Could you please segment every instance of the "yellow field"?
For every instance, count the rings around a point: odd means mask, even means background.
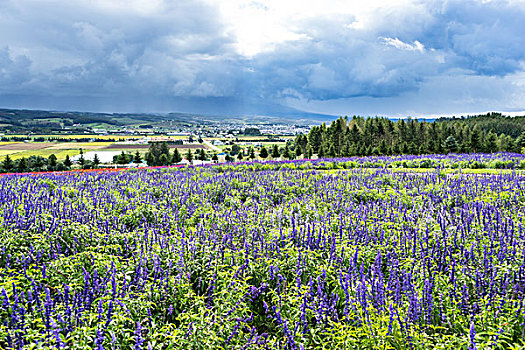
[[[53,154],[57,157],[58,160],[62,160],[65,159],[66,155],[73,156],[79,154],[79,150],[61,150],[43,149],[38,150],[16,151],[9,151],[14,153],[9,154],[12,159],[18,159],[23,157],[27,158],[31,156],[41,156],[46,158]],[[5,154],[0,153],[0,159],[4,158]]]
[[[93,149],[100,149],[109,146],[113,144],[113,142],[94,142],[82,143],[72,142],[69,142],[65,143],[50,143],[50,147],[48,149],[62,150],[73,149],[77,149],[77,150],[81,148],[86,150]]]
[[[0,150],[0,158],[2,158],[6,156],[6,155],[10,155],[10,156],[18,152],[21,152],[18,150]]]
[[[18,159],[24,157],[36,156],[49,157],[52,153],[60,160],[65,159],[66,155],[72,156],[79,154],[80,147],[86,152],[92,150],[100,150],[114,143],[112,142],[103,142],[81,143],[72,142],[62,143],[51,142],[47,143],[27,143],[5,142],[1,142],[0,146],[5,145],[13,145],[12,149],[0,149],[0,160],[4,159],[7,154],[13,159]],[[38,149],[27,149],[33,145],[39,145],[44,147]],[[17,143],[20,147],[15,147]]]

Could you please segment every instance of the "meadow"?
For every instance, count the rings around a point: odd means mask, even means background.
[[[470,155],[374,157],[302,161],[226,164],[207,166],[131,170],[119,172],[87,172],[0,176],[0,347],[16,349],[70,348],[75,349],[412,349],[516,349],[525,346],[525,246],[525,175],[521,174],[525,156],[517,154],[474,154]]]

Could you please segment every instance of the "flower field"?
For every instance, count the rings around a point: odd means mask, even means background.
[[[507,349],[525,347],[525,214],[525,176],[517,171],[481,175],[440,172],[440,168],[522,169],[524,157],[516,154],[497,155],[385,157],[207,166],[189,168],[145,169],[117,172],[95,172],[1,176],[0,186],[0,348],[149,349]],[[427,167],[429,172],[394,172],[394,167]]]

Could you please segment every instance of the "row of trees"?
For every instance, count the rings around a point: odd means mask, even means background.
[[[72,163],[68,155],[63,162],[57,160],[57,158],[53,153],[47,158],[40,156],[31,156],[27,158],[24,157],[14,160],[8,155],[4,159],[0,164],[0,173],[19,172],[30,172],[53,171],[63,171],[71,169]]]
[[[149,149],[144,158],[148,166],[163,166],[176,164],[181,162],[183,158],[181,154],[177,148],[174,148],[172,153],[169,146],[165,141],[160,143],[152,143],[149,148]],[[219,157],[215,153],[210,156],[204,149],[197,149],[194,155],[191,149],[188,149],[184,155],[184,158],[190,162],[196,159],[203,161],[210,160],[217,161]],[[140,156],[137,151],[136,157]]]
[[[417,154],[452,153],[470,153],[479,152],[490,153],[499,151],[520,152],[525,145],[525,131],[520,132],[516,138],[509,133],[498,133],[486,128],[488,116],[479,116],[481,126],[476,123],[476,118],[441,120],[434,122],[419,121],[410,119],[394,121],[384,118],[364,118],[355,116],[352,118],[340,118],[333,122],[328,127],[324,124],[312,128],[308,135],[298,135],[295,140],[294,145],[296,156],[301,154],[307,157],[316,154],[320,157],[361,156],[372,155]],[[491,125],[497,125],[498,120],[508,124],[508,118],[500,115],[490,116]],[[512,135],[516,134],[515,130]]]
[[[13,160],[8,154],[0,164],[0,172],[4,173],[11,172],[29,172],[52,171],[61,171],[70,170],[73,164],[68,155],[61,163],[53,153],[47,158],[36,156],[32,156],[28,158],[22,158]],[[184,159],[176,147],[172,153],[166,141],[161,143],[152,143],[144,158],[148,166],[170,165],[179,163]],[[138,150],[133,154],[122,151],[120,154],[113,157],[113,163],[122,165],[131,163],[140,164],[143,162],[143,158]],[[194,154],[189,148],[184,156],[191,163],[194,159],[219,161],[216,153],[210,155],[203,149],[197,149]],[[99,168],[101,161],[96,153],[92,160],[85,159],[84,154],[82,149],[79,150],[78,167],[82,169],[90,169]]]

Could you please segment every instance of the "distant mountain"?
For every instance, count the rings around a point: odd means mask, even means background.
[[[289,123],[315,124],[335,120],[336,116],[321,114],[311,113],[276,104],[258,101],[235,101],[222,98],[212,99],[193,99],[179,99],[174,104],[184,112],[156,113],[106,113],[67,111],[34,110],[26,109],[0,109],[0,131],[16,133],[36,132],[40,133],[51,132],[58,132],[66,128],[75,127],[79,132],[84,127],[96,127],[109,128],[118,126],[147,124],[170,120],[181,123],[228,122]]]
[[[279,122],[296,123],[300,122],[319,123],[335,120],[337,116],[333,115],[313,113],[274,103],[263,100],[253,99],[219,98],[178,98],[172,101],[177,110],[187,112],[178,114],[186,115],[190,114],[212,120],[226,120],[268,122]],[[170,113],[167,115],[172,115],[175,113]]]

